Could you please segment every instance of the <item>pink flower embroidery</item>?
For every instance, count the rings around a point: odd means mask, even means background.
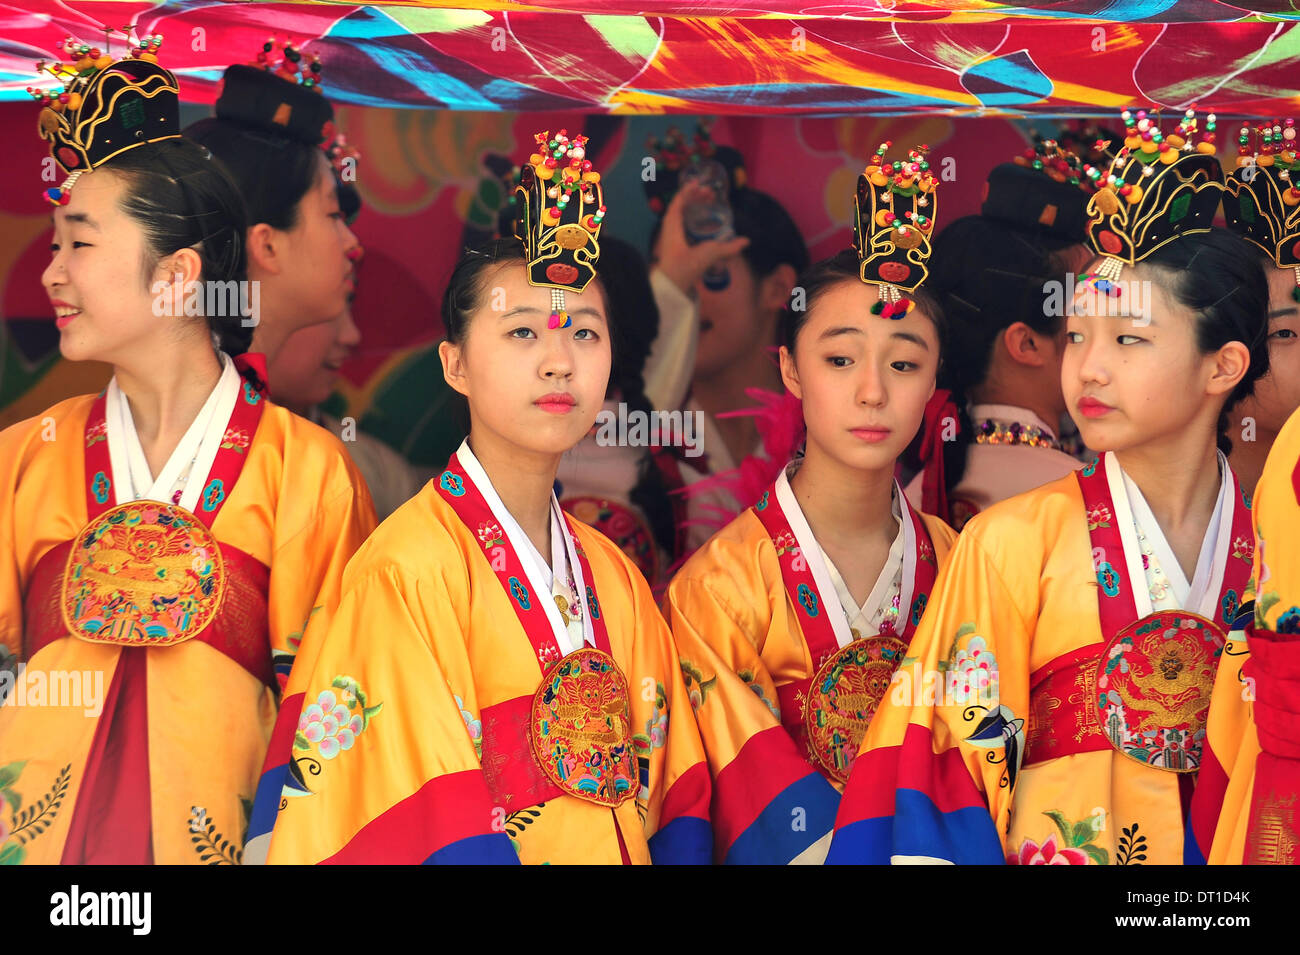
[[[305,707],[300,717],[298,729],[309,742],[317,744],[322,757],[326,759],[333,759],[340,751],[350,749],[362,730],[363,720],[360,714],[352,715],[348,707],[339,702],[333,690],[324,690],[320,694],[317,701]]]
[[[1249,561],[1253,558],[1254,552],[1254,545],[1253,541],[1240,537],[1236,537],[1233,542],[1233,556]]]
[[[485,550],[490,549],[493,545],[503,544],[502,535],[502,531],[497,523],[485,521],[479,524],[477,531],[477,535],[481,543]]]
[[[1089,509],[1087,514],[1088,528],[1090,530],[1100,527],[1109,527],[1112,519],[1112,515],[1110,509],[1103,504],[1099,504]]]
[[[1052,833],[1041,846],[1026,837],[1018,852],[1007,854],[1007,863],[1013,865],[1088,865],[1091,860],[1086,852],[1078,848],[1057,848],[1057,833]]]

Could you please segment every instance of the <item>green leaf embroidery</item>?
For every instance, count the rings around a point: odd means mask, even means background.
[[[297,731],[295,734],[293,748],[299,750],[308,750],[312,747],[310,743],[301,731]]]
[[[16,842],[11,841],[0,847],[0,865],[21,865],[25,857],[25,848]]]
[[[16,782],[26,763],[26,760],[10,763],[0,768],[0,788],[6,789],[10,787]]]
[[[1067,847],[1074,845],[1072,838],[1072,827],[1062,812],[1055,810],[1048,810],[1043,813],[1051,818],[1057,827]]]
[[[1259,596],[1256,606],[1256,618],[1257,622],[1262,622],[1266,621],[1268,612],[1280,599],[1280,595],[1276,592],[1267,592]]]
[[[21,805],[21,795],[11,789],[6,789],[0,790],[0,797],[2,797],[7,801],[11,808],[12,812],[16,814],[19,810]]]
[[[1109,865],[1109,857],[1107,851],[1095,845],[1090,844],[1080,847],[1099,865]]]
[[[370,720],[381,711],[384,705],[382,702],[372,707],[367,707],[363,709],[362,714],[363,722],[362,727],[363,731],[367,728]]]

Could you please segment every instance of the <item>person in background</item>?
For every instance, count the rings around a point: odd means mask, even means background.
[[[1059,478],[1079,466],[1079,461],[1061,449],[1058,435],[1066,409],[1059,372],[1065,344],[1065,311],[1074,290],[1068,276],[1087,264],[1086,227],[1087,179],[1076,156],[1047,139],[989,173],[981,214],[963,217],[946,226],[936,237],[928,287],[938,297],[949,320],[939,387],[950,392],[956,419],[942,442],[944,484],[927,501],[920,473],[905,489],[913,505],[944,517],[959,531],[971,517],[996,502]]]
[[[333,108],[321,92],[320,63],[287,43],[278,55],[268,40],[254,64],[228,67],[213,116],[187,126],[183,135],[209,149],[232,177],[244,200],[250,225],[247,237],[249,279],[256,284],[260,306],[251,349],[274,361],[287,339],[299,328],[335,320],[345,308],[354,283],[354,257],[358,241],[345,222],[333,170],[320,144],[333,138]]]
[[[746,389],[755,388],[778,393],[784,391],[776,356],[779,322],[799,274],[810,264],[808,250],[794,220],[775,198],[747,186],[741,158],[733,149],[701,145],[701,154],[718,160],[728,170],[736,251],[715,260],[695,272],[694,299],[699,318],[693,345],[694,362],[687,392],[683,397],[682,410],[700,414],[703,455],[679,464],[687,499],[685,554],[689,554],[752,502],[739,502],[727,487],[707,482],[696,494],[690,486],[739,467],[747,457],[767,457],[755,419],[745,415],[719,417],[754,404]],[[664,204],[674,215],[663,218],[652,236],[652,262],[672,260],[678,249],[689,243],[671,202]],[[704,281],[705,270],[713,269],[721,280]],[[696,201],[708,194],[695,192],[682,202]],[[664,202],[661,183],[652,198]]]
[[[275,383],[276,400],[291,410],[305,417],[339,437],[366,481],[379,520],[383,520],[418,491],[423,482],[414,468],[397,452],[382,441],[357,429],[354,420],[346,429],[340,420],[324,412],[320,407],[334,392],[340,376],[341,367],[361,341],[361,334],[352,314],[352,294],[346,306],[335,319],[302,328],[294,332],[269,364],[268,375]],[[350,227],[360,210],[361,200],[351,183],[338,181],[340,206]],[[359,268],[364,255],[362,247],[358,245],[352,251],[354,267]]]
[[[1223,210],[1228,226],[1261,250],[1270,287],[1269,374],[1258,383],[1254,393],[1232,410],[1229,434],[1232,440],[1231,463],[1248,495],[1252,494],[1270,449],[1285,422],[1300,404],[1300,164],[1297,160],[1298,134],[1294,118],[1255,129],[1251,148],[1252,130],[1248,125],[1241,129],[1242,152],[1224,195]]]

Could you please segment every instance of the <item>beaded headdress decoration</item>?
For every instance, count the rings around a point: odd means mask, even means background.
[[[1094,186],[1085,173],[1083,160],[1072,150],[1063,146],[1058,140],[1036,137],[1034,145],[1027,147],[1010,161],[994,167],[985,183],[980,215],[1022,226],[1029,230],[1074,242],[1085,241],[1087,218],[1085,207]]]
[[[885,155],[892,143],[887,141],[881,145],[858,178],[855,196],[854,245],[859,256],[861,281],[880,286],[880,299],[872,308],[873,313],[889,319],[900,319],[911,311],[915,303],[902,292],[914,292],[928,275],[927,263],[931,250],[930,240],[936,207],[934,192],[937,182],[925,157],[929,147],[922,145],[910,150],[906,161],[886,161]]]
[[[1287,119],[1256,128],[1253,144],[1250,126],[1243,126],[1239,134],[1237,168],[1228,179],[1223,198],[1223,211],[1229,227],[1264,251],[1278,267],[1295,269],[1296,285],[1291,294],[1300,302],[1300,163],[1297,159],[1298,140],[1295,119]]]
[[[121,59],[67,36],[61,45],[68,62],[38,62],[37,71],[50,74],[63,85],[50,91],[30,87],[26,90],[42,107],[38,119],[38,134],[49,143],[51,157],[69,175],[61,186],[46,190],[45,197],[54,205],[67,205],[71,190],[80,176],[131,148],[180,136],[179,89],[173,73],[158,65],[157,56],[163,40],[162,35],[149,35],[128,45],[128,53]]]
[[[583,291],[594,276],[599,253],[599,234],[606,210],[603,201],[599,175],[586,157],[588,138],[582,134],[570,138],[564,129],[552,136],[547,131],[534,135],[537,148],[523,167],[516,193],[514,235],[524,244],[530,285],[551,288],[552,311],[547,324],[551,329],[568,327],[571,323],[564,301],[564,290]]]
[[[318,56],[305,54],[291,41],[283,41],[277,54],[275,39],[269,37],[261,46],[251,62],[232,65],[224,71],[222,91],[215,104],[216,117],[308,145],[319,145],[334,139],[333,107],[323,94],[322,64]]]
[[[1124,265],[1134,265],[1179,236],[1209,231],[1222,196],[1223,173],[1215,154],[1215,115],[1208,114],[1204,132],[1200,134],[1194,109],[1188,109],[1174,132],[1164,136],[1159,127],[1158,117],[1125,109],[1121,114],[1125,127],[1125,143],[1104,171],[1088,164],[1084,171],[1098,188],[1087,205],[1089,245],[1104,259],[1096,272],[1081,277],[1080,283],[1112,297],[1120,295],[1119,276]],[[1098,148],[1105,152],[1109,143],[1097,143]]]

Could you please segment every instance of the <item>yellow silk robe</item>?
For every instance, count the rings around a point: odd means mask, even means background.
[[[533,759],[525,741],[528,710],[519,718],[518,702],[530,702],[543,678],[538,660],[480,541],[430,483],[382,524],[347,568],[341,603],[327,629],[312,630],[291,679],[255,810],[256,828],[270,830],[269,863],[592,863],[709,861],[709,781],[702,748],[671,639],[641,572],[609,540],[575,519],[572,524],[590,563],[614,658],[630,686],[632,730],[641,786],[638,796],[614,809],[563,793],[540,804],[515,785],[524,762]],[[296,733],[330,711],[355,730],[342,747],[313,743]]]
[[[76,537],[87,522],[83,434],[95,396],[80,396],[63,402],[0,433],[0,648],[9,667],[23,671],[0,714],[0,794],[19,801],[0,802],[0,862],[59,863],[77,803],[86,761],[101,718],[83,691],[110,690],[122,648],[64,636],[29,657],[24,641],[37,621],[24,619],[34,568],[50,550]],[[172,646],[147,648],[148,780],[120,780],[121,786],[143,786],[150,805],[153,861],[166,864],[239,862],[249,812],[277,709],[277,693],[229,656],[196,638]],[[286,675],[306,621],[316,608],[334,602],[345,564],[375,524],[366,486],[339,441],[315,425],[269,402],[246,451],[248,459],[211,529],[220,546],[237,548],[268,570],[265,619],[249,624],[245,631],[267,630],[270,643],[260,655]],[[81,676],[82,698],[52,696],[56,680],[66,685]],[[112,832],[100,832],[107,859],[112,860]],[[51,601],[40,612],[58,618],[59,607]],[[37,682],[45,687],[44,706],[36,700]],[[223,613],[240,614],[241,608],[227,606]]]
[[[781,721],[778,688],[814,676],[813,658],[786,588],[773,539],[752,509],[746,509],[691,557],[673,579],[664,602],[714,777],[714,824],[717,861],[744,863],[784,862],[797,859],[831,829],[843,786],[815,770]],[[921,514],[938,566],[942,566],[957,536],[940,518]],[[834,612],[841,612],[834,592],[824,598],[835,603]]]
[[[1098,607],[1099,576],[1081,490],[1074,474],[994,505],[967,523],[939,577],[930,604],[887,697],[867,732],[841,805],[828,862],[907,862],[1101,864],[1175,864],[1183,862],[1182,774],[1152,768],[1111,749],[1065,755],[1021,767],[1028,729],[1039,728],[1047,738],[1074,733],[1061,717],[1067,702],[1039,694],[1031,707],[1031,675],[1059,657],[1104,641]]]
[[[1213,864],[1300,864],[1300,752],[1295,747],[1300,735],[1300,606],[1300,545],[1296,544],[1300,521],[1300,411],[1293,414],[1274,443],[1254,496],[1252,507],[1256,534],[1252,582],[1243,607],[1242,630],[1234,630],[1216,680],[1207,723],[1207,760],[1192,807],[1192,833],[1198,853],[1208,850],[1207,861]],[[1262,737],[1256,720],[1262,717],[1272,736]],[[1263,651],[1269,651],[1266,665],[1257,665]]]

